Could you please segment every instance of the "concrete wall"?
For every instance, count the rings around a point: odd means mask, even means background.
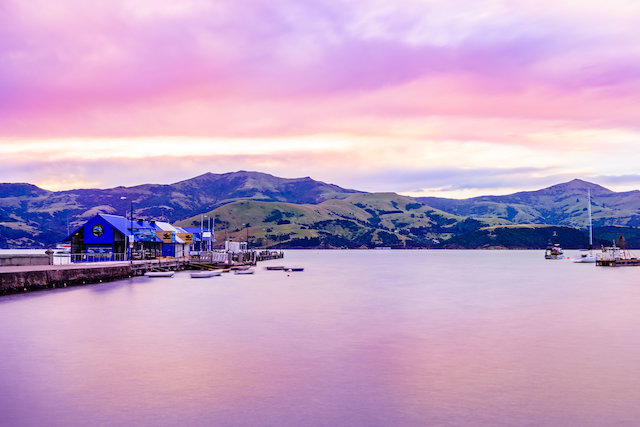
[[[113,266],[78,268],[63,268],[52,270],[51,269],[38,271],[0,272],[0,295],[31,290],[79,285],[122,279],[132,275],[132,271],[130,265]]]
[[[49,255],[43,254],[2,254],[0,257],[0,266],[18,266],[41,265],[50,265],[52,260]]]

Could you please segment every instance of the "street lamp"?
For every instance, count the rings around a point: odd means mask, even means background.
[[[132,260],[133,250],[134,241],[133,226],[133,202],[134,201],[130,200],[130,233],[128,237],[128,251],[130,263],[133,264],[133,258]],[[119,199],[124,200],[128,199],[127,198],[126,196],[123,196]],[[126,210],[125,212],[125,219],[126,217]]]

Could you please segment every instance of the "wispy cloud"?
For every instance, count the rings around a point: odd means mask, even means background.
[[[640,156],[627,148],[638,144],[640,116],[637,99],[640,88],[639,6],[623,0],[599,1],[570,0],[557,4],[545,0],[428,2],[408,0],[393,4],[379,0],[345,1],[170,0],[10,1],[0,2],[0,151],[14,148],[12,172],[0,171],[0,180],[45,176],[31,169],[39,153],[53,165],[77,165],[78,171],[68,180],[58,180],[58,187],[82,182],[106,186],[113,174],[83,171],[81,165],[104,159],[103,166],[121,169],[134,156],[168,164],[191,158],[217,158],[220,171],[265,168],[274,174],[306,175],[310,164],[322,179],[353,187],[359,177],[376,176],[377,170],[416,172],[415,177],[398,183],[397,191],[482,189],[466,171],[484,171],[496,192],[514,187],[514,179],[523,185],[544,181],[543,173],[558,177],[584,173],[592,166],[591,176],[633,175]],[[450,171],[459,182],[439,183],[423,170]],[[139,183],[149,171],[134,167],[126,178]],[[282,158],[294,158],[299,164],[283,164]],[[44,182],[56,183],[57,175],[48,175]],[[503,175],[504,170],[524,172]],[[121,145],[131,139],[136,145]]]

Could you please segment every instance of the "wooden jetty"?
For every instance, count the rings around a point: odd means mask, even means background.
[[[281,258],[285,255],[280,251],[252,251],[235,254],[228,253],[203,253],[194,256],[175,258],[162,258],[146,260],[76,263],[57,265],[36,265],[0,266],[0,295],[52,288],[90,284],[122,279],[144,274],[149,271],[157,271],[193,269],[227,268],[253,265],[262,260]],[[209,254],[224,254],[224,259],[218,255],[214,256]]]

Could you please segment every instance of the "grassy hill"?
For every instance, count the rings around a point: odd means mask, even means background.
[[[344,199],[334,199],[313,205],[309,204],[271,203],[251,201],[235,202],[205,213],[216,218],[216,238],[220,241],[229,238],[236,240],[248,240],[253,247],[284,247],[369,248],[379,246],[388,246],[397,248],[434,247],[442,240],[458,234],[496,223],[509,223],[501,220],[479,221],[446,213],[416,202],[410,198],[391,193],[364,193],[352,195]],[[200,226],[201,216],[197,216],[178,222],[180,226]]]
[[[199,227],[201,215],[215,216],[219,241],[226,237],[250,241],[254,247],[345,247],[353,248],[384,246],[397,247],[540,248],[547,244],[550,225],[566,227],[556,229],[563,234],[560,243],[568,247],[586,247],[586,234],[587,220],[587,187],[591,192],[591,202],[597,238],[606,245],[623,233],[632,247],[640,247],[640,191],[617,193],[595,184],[575,180],[536,191],[522,192],[504,196],[485,196],[462,200],[431,198],[412,199],[392,193],[364,193],[305,178],[287,179],[261,173],[240,171],[226,174],[207,174],[168,185],[153,184],[105,189],[85,189],[51,192],[29,184],[0,184],[0,247],[40,247],[53,245],[66,237],[68,228],[72,230],[97,213],[128,215],[133,201],[135,216]]]
[[[538,191],[522,192],[501,196],[484,196],[460,200],[430,197],[416,198],[421,202],[453,214],[478,218],[498,218],[507,220],[516,224],[539,224],[562,225],[579,228],[586,228],[588,223],[588,202],[587,189],[591,190],[591,202],[593,222],[594,226],[626,226],[635,227],[640,226],[640,191],[636,191],[617,193],[596,184],[576,179],[569,182],[552,186]]]
[[[549,241],[557,241],[564,249],[587,249],[589,241],[587,232],[572,227],[545,225],[508,225],[500,226],[485,227],[455,236],[443,242],[439,247],[449,249],[545,249]],[[593,249],[598,249],[604,246],[611,246],[621,235],[625,237],[626,242],[629,248],[640,248],[640,229],[633,227],[609,226],[594,229]],[[555,231],[557,238],[552,238]]]
[[[136,216],[171,222],[186,218],[238,200],[255,200],[297,203],[319,203],[332,198],[343,198],[358,192],[306,178],[287,179],[261,173],[240,171],[232,173],[216,174],[209,173],[187,180],[168,185],[148,184],[131,187],[119,187],[108,189],[84,189],[55,192],[47,191],[29,184],[0,184],[0,247],[32,247],[52,245],[63,240],[67,235],[67,228],[73,229],[97,213],[129,215],[132,201]]]

